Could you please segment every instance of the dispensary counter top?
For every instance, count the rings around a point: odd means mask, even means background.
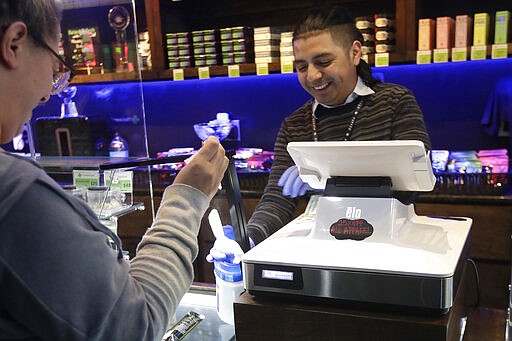
[[[216,310],[216,300],[214,288],[199,289],[199,290],[192,288],[183,298],[176,312],[176,322],[190,311],[202,314],[205,316],[204,320],[195,327],[185,338],[186,341],[233,341],[237,340],[235,334],[235,327],[225,323],[219,319]],[[462,341],[478,341],[482,340],[491,341],[501,341],[505,339],[506,317],[506,311],[501,309],[495,309],[483,307],[479,307],[470,309]],[[289,323],[293,326],[293,321]],[[260,326],[260,328],[265,328],[265,326]]]

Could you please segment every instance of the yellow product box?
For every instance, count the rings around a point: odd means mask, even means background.
[[[495,17],[495,27],[494,40],[494,44],[508,44],[508,38],[510,30],[510,11],[506,10],[501,11],[497,11]]]
[[[455,38],[454,47],[461,48],[465,48],[471,45],[472,27],[473,28],[472,22],[473,23],[472,17],[468,15],[457,15],[455,19]]]
[[[482,46],[487,45],[489,36],[490,18],[489,13],[474,13],[474,27],[473,46]]]
[[[434,48],[436,23],[434,19],[426,18],[422,18],[424,19],[419,19],[418,26],[418,50],[422,51],[427,50],[431,50]]]
[[[455,20],[447,15],[443,17],[438,17],[436,20],[436,49],[448,49],[453,47],[454,41],[454,33]]]

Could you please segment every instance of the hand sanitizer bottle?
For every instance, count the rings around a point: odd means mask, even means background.
[[[235,264],[223,261],[214,261],[214,271],[216,282],[217,311],[220,319],[226,323],[234,325],[234,315],[233,306],[234,300],[240,296],[244,291],[241,268],[240,264]]]

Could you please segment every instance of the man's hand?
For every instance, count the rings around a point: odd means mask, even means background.
[[[190,161],[177,175],[174,181],[175,184],[185,184],[196,188],[204,193],[211,199],[216,193],[226,170],[228,165],[228,159],[225,155],[225,151],[217,138],[213,137],[209,137],[203,144],[202,148],[198,151]]]
[[[227,225],[223,226],[224,236],[216,239],[213,248],[210,249],[210,253],[206,257],[207,262],[222,261],[227,262],[235,264],[239,264],[241,260],[241,257],[244,253],[239,244],[235,240],[233,226]]]
[[[298,196],[303,196],[307,191],[312,189],[308,184],[303,182],[299,175],[299,171],[297,166],[293,165],[284,172],[279,180],[278,185],[283,187],[283,195],[288,196],[294,198]]]

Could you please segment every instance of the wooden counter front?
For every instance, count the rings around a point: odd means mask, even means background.
[[[388,312],[378,307],[373,310],[346,308],[321,301],[309,303],[288,299],[279,299],[267,296],[253,296],[246,292],[234,302],[236,341],[257,340],[275,341],[290,340],[312,341],[325,340],[358,340],[423,341],[441,340],[454,341],[459,340],[463,329],[462,321],[468,312],[466,296],[465,283],[461,283],[454,304],[446,315],[422,315],[410,313]]]
[[[363,340],[421,341],[460,340],[462,311],[455,312],[451,311],[446,315],[436,318],[421,317],[406,315],[375,313],[364,311],[357,311],[331,307],[323,307],[315,304],[289,303],[283,301],[254,297],[245,292],[235,303],[235,328],[237,341],[282,340],[321,341],[327,340],[338,341],[348,340],[352,341]],[[506,310],[478,307],[468,311],[465,329],[462,341],[501,341],[505,340],[506,316]]]
[[[253,296],[246,292],[234,302],[236,341],[259,340],[274,341],[290,340],[313,341],[334,340],[338,341],[349,340],[366,340],[419,341],[423,340],[434,341],[448,340],[452,341],[503,341],[505,336],[506,310],[481,307],[469,307],[474,301],[474,275],[467,265],[453,305],[446,315],[423,315],[412,313],[390,312],[377,308],[370,310],[348,308],[323,301],[311,302],[303,302],[293,299],[284,299],[265,296]]]

